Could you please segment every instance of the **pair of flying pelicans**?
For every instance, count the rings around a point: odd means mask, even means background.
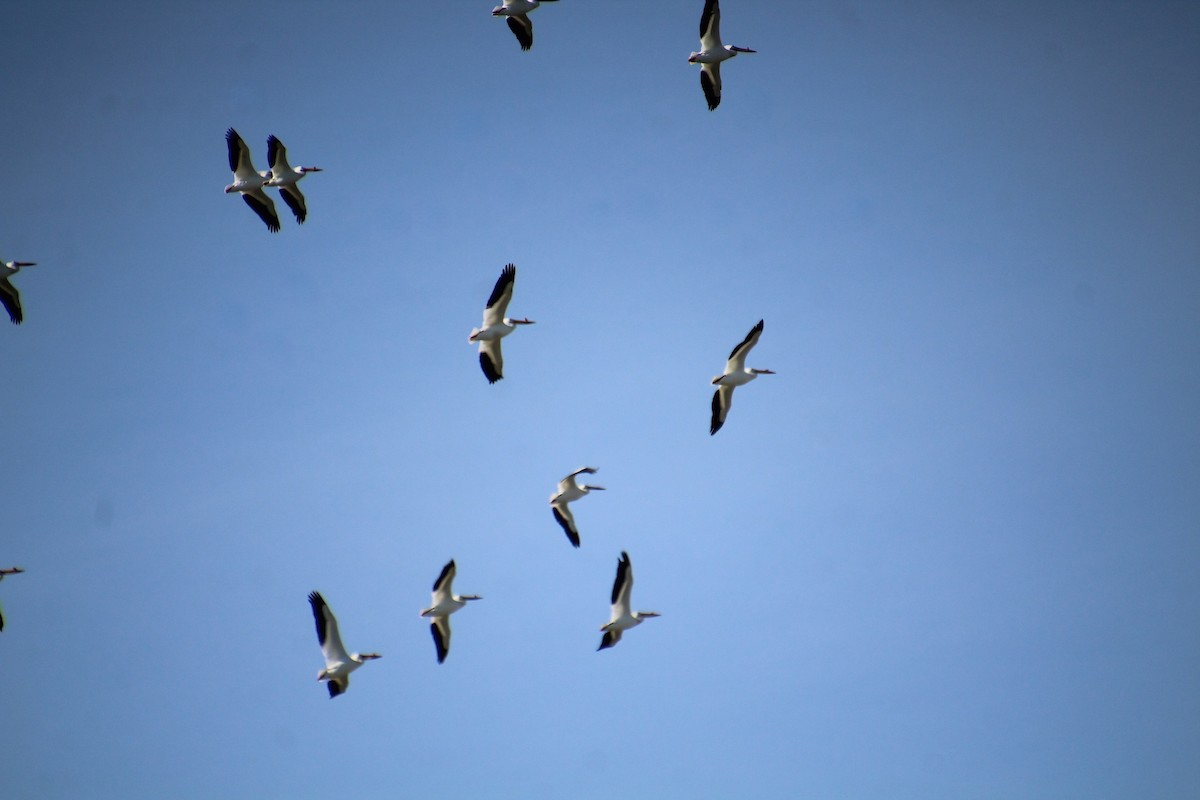
[[[275,135],[268,138],[268,158],[270,172],[258,172],[253,168],[248,147],[231,127],[226,134],[230,167],[234,174],[234,182],[225,188],[226,193],[238,192],[271,232],[278,232],[281,226],[272,199],[263,190],[264,186],[278,188],[284,201],[292,211],[298,223],[304,223],[307,214],[305,200],[296,183],[309,173],[322,170],[318,167],[291,167],[287,161],[285,148]],[[755,53],[753,49],[722,44],[719,31],[720,13],[718,0],[706,0],[700,23],[701,50],[690,54],[688,62],[701,65],[700,83],[710,111],[716,109],[720,103],[722,86],[719,64],[741,53]],[[553,0],[504,0],[503,4],[493,9],[493,16],[503,16],[524,50],[532,48],[532,24],[527,15],[543,2]],[[33,266],[35,262],[7,262],[0,265],[6,270],[0,273],[0,300],[15,325],[24,320],[18,292],[9,280],[21,267]]]
[[[225,193],[240,193],[246,203],[259,217],[271,232],[278,232],[281,226],[273,201],[263,190],[267,187],[277,188],[299,224],[303,224],[307,215],[305,198],[296,184],[309,173],[322,171],[321,167],[291,167],[287,160],[286,148],[276,136],[270,135],[267,140],[267,154],[270,172],[258,172],[253,166],[249,149],[233,127],[226,131],[229,165],[234,174],[234,181],[225,188]]]
[[[710,111],[717,109],[721,99],[721,88],[720,63],[742,53],[755,53],[756,51],[744,47],[723,45],[720,36],[720,12],[718,0],[706,0],[700,22],[700,51],[691,53],[688,62],[701,65],[701,86]],[[527,15],[542,3],[552,0],[504,0],[503,4],[492,9],[492,15],[505,17],[509,28],[518,40],[522,50],[528,51],[533,45],[533,26]]]
[[[490,384],[503,379],[503,359],[500,340],[513,332],[520,325],[534,324],[532,320],[506,317],[507,309],[512,297],[516,274],[516,266],[510,263],[504,267],[487,302],[484,312],[482,326],[471,330],[469,341],[478,343],[480,367]],[[747,353],[758,343],[764,328],[764,321],[760,320],[731,352],[722,375],[714,377],[710,383],[719,387],[713,395],[710,435],[715,434],[724,424],[732,403],[733,389],[754,380],[759,374],[775,374],[772,370],[745,367]]]
[[[336,618],[319,592],[314,591],[308,595],[314,618],[318,639],[326,665],[318,674],[318,681],[326,681],[330,699],[344,693],[348,687],[350,674],[367,662],[382,657],[377,653],[348,653],[342,643]],[[443,663],[449,651],[451,634],[449,616],[465,606],[469,601],[481,599],[478,595],[454,595],[451,587],[456,573],[456,564],[452,558],[444,567],[433,586],[431,606],[421,611],[420,616],[431,619],[431,630],[437,653],[438,664]],[[622,551],[612,591],[610,621],[600,628],[604,635],[598,650],[615,646],[624,631],[636,626],[646,619],[659,616],[657,612],[630,611],[630,599],[633,577],[630,559],[627,553]]]

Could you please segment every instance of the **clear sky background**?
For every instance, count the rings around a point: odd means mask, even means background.
[[[14,3],[1,13],[0,256],[40,263],[18,276],[27,322],[1,326],[0,564],[28,569],[0,584],[0,790],[6,799],[327,797],[646,798],[1184,798],[1200,783],[1200,8],[1194,3],[723,2],[725,42],[758,49],[725,65],[721,108],[707,111],[694,65],[701,0],[563,0],[534,11],[535,49],[524,54],[487,0],[444,2]],[[263,169],[267,134],[281,137],[293,163],[326,168],[303,182],[310,219],[272,236],[227,185],[224,129],[235,126]],[[506,380],[489,387],[466,338],[507,261],[519,266],[511,313],[538,321],[505,340]],[[334,701],[314,678],[323,665],[305,595],[316,588],[329,600],[349,649],[381,652]],[[710,378],[760,317],[766,328],[749,364],[778,371],[740,389],[725,429],[709,437]],[[457,558],[457,590],[485,597],[454,617],[451,656],[439,667],[421,610],[442,564]],[[634,607],[663,613],[597,654],[620,550],[634,561]],[[559,477],[588,463],[608,490],[574,505],[584,547],[573,551],[546,505]]]

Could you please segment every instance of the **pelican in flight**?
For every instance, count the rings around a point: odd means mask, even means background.
[[[527,15],[543,2],[551,2],[556,0],[503,0],[503,4],[492,9],[492,15],[506,17],[507,24],[517,39],[523,52],[530,50],[533,44],[533,29],[532,24]]]
[[[306,207],[305,198],[298,188],[297,183],[309,173],[322,171],[321,167],[291,167],[287,161],[286,148],[278,138],[271,134],[267,141],[267,153],[270,170],[270,178],[265,185],[279,189],[282,198],[291,210],[299,224],[303,224],[306,218]]]
[[[710,111],[715,110],[721,102],[721,88],[720,63],[733,57],[740,53],[756,53],[757,51],[744,47],[722,45],[719,31],[720,17],[719,0],[706,0],[700,23],[700,38],[701,50],[690,54],[688,63],[699,63],[701,67],[701,85]]]
[[[479,360],[483,372],[491,385],[503,378],[503,359],[500,340],[511,333],[519,325],[535,324],[533,320],[525,319],[512,319],[504,316],[512,296],[516,273],[515,265],[509,263],[503,269],[488,300],[483,316],[482,328],[473,328],[469,336],[469,342],[479,342]]]
[[[483,599],[476,595],[452,595],[452,585],[456,572],[456,565],[453,559],[445,565],[433,586],[431,606],[421,611],[420,616],[431,618],[431,633],[435,644],[438,663],[443,663],[449,652],[451,637],[449,616],[465,606],[467,601]]]
[[[612,647],[620,641],[623,632],[640,624],[646,619],[661,616],[656,612],[630,611],[630,595],[633,584],[631,561],[626,551],[622,551],[619,561],[611,596],[612,604],[610,621],[599,629],[605,633],[597,651]]]
[[[714,435],[723,425],[732,403],[733,391],[735,387],[743,385],[753,380],[760,374],[776,374],[771,370],[744,367],[747,353],[757,344],[765,324],[761,319],[750,331],[742,342],[733,349],[727,361],[724,374],[714,377],[710,383],[719,387],[713,396],[710,435]]]
[[[18,290],[9,280],[23,268],[36,265],[36,262],[9,261],[0,263],[0,302],[7,311],[13,324],[20,324],[23,320],[23,313]]]
[[[317,677],[319,681],[327,681],[329,696],[333,698],[345,692],[349,686],[349,675],[367,661],[380,658],[378,653],[347,653],[340,638],[337,621],[320,593],[314,591],[307,596],[312,608],[318,638],[326,664]]]
[[[234,129],[230,127],[225,134],[228,149],[229,165],[234,174],[234,182],[225,188],[225,193],[239,192],[248,206],[260,217],[272,233],[280,231],[280,223],[273,201],[262,189],[270,179],[267,173],[260,173],[253,168],[249,149]]]
[[[556,492],[550,497],[549,502],[555,519],[563,529],[571,543],[576,548],[580,547],[580,539],[573,515],[568,504],[586,495],[593,490],[605,490],[604,486],[580,485],[575,478],[581,474],[596,474],[597,468],[585,467],[571,473],[559,481]]]
[[[11,567],[13,568],[0,569],[0,581],[7,575],[12,574],[16,574],[24,572],[24,569],[17,567]],[[2,610],[0,607],[0,631],[3,631],[4,625],[4,620]]]

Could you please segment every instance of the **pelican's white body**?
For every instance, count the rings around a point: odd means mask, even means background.
[[[503,355],[499,341],[514,331],[518,325],[534,324],[530,319],[513,319],[504,315],[512,298],[515,281],[516,269],[514,264],[509,263],[503,268],[500,276],[497,280],[483,312],[482,327],[472,329],[467,340],[479,344],[479,356],[481,369],[491,384],[503,379]]]
[[[581,474],[593,474],[597,472],[597,468],[585,467],[579,469],[560,480],[555,493],[550,496],[549,501],[555,518],[563,529],[572,545],[578,548],[580,544],[580,539],[573,515],[568,504],[585,496],[593,490],[606,490],[603,486],[583,485],[578,483],[577,476]]]
[[[710,383],[718,387],[712,399],[712,414],[710,426],[710,435],[714,435],[723,425],[731,407],[734,388],[750,382],[762,374],[775,374],[771,370],[746,367],[745,363],[748,353],[757,343],[763,331],[764,323],[762,319],[731,352],[722,375],[714,377]]]
[[[755,53],[756,51],[743,47],[722,44],[720,34],[720,10],[718,0],[706,0],[700,23],[700,51],[691,53],[688,62],[701,65],[701,85],[710,111],[715,110],[720,103],[722,86],[720,67],[721,63],[734,57],[739,53]]]
[[[349,675],[363,665],[366,661],[381,658],[378,654],[347,653],[341,641],[336,619],[320,593],[313,591],[308,597],[313,612],[319,642],[326,665],[318,674],[317,681],[327,681],[330,699],[339,695],[348,689]]]
[[[431,606],[421,611],[419,616],[431,618],[431,632],[435,645],[438,663],[443,663],[450,649],[451,632],[449,616],[464,607],[468,601],[483,599],[476,595],[453,595],[452,586],[456,573],[456,563],[452,558],[443,568],[433,586],[431,601]]]
[[[597,650],[609,648],[619,642],[624,631],[639,625],[646,619],[661,616],[656,612],[630,610],[630,598],[633,581],[631,562],[627,552],[622,551],[613,588],[610,621],[599,629],[606,634]]]

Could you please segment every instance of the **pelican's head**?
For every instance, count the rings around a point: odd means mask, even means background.
[[[657,612],[651,612],[639,611],[633,613],[632,617],[633,616],[640,621],[649,618],[659,617],[661,615]]]
[[[711,382],[712,385],[716,385],[720,384],[725,375],[718,375],[713,378]]]
[[[730,45],[726,49],[733,53],[756,53],[757,51],[748,48]]]
[[[777,374],[773,371],[768,369],[760,369],[750,368],[749,372],[756,375],[761,374]]]
[[[470,601],[484,599],[480,596],[474,595],[466,595],[460,596],[457,599],[461,601]]]
[[[30,262],[13,261],[9,262],[4,262],[3,265],[14,272],[26,267],[35,266],[37,262]],[[15,571],[20,572],[20,569],[14,568]]]
[[[492,12],[491,12],[493,16],[502,16],[506,15],[505,8],[502,4],[493,8]]]
[[[698,52],[693,52],[689,55],[688,62],[691,63],[698,63],[698,58],[701,54]]]
[[[236,184],[231,184],[225,187],[224,192],[227,194],[237,191]]]
[[[525,318],[521,319],[517,319],[505,318],[504,322],[509,325],[520,325],[535,324],[535,321]]]

